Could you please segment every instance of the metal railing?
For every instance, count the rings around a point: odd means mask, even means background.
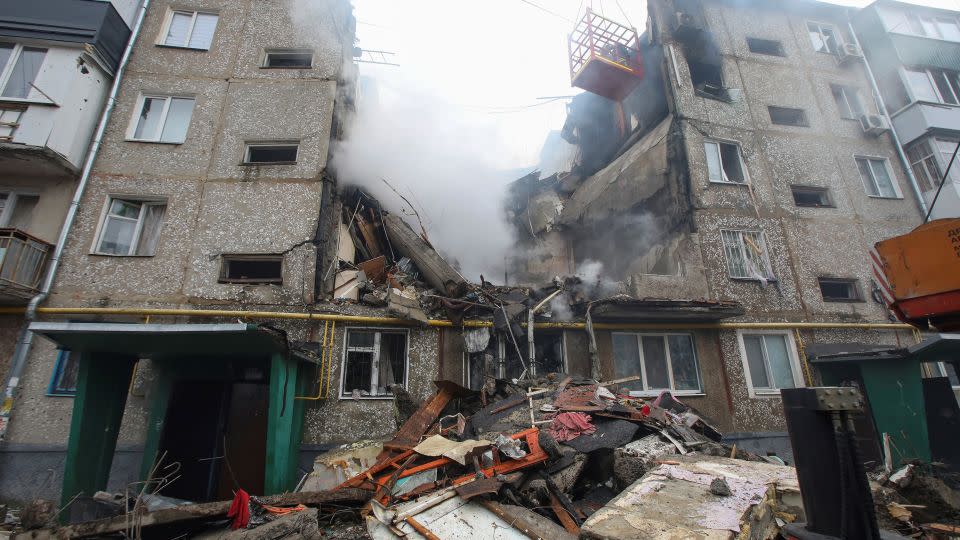
[[[8,228],[0,228],[0,297],[12,297],[28,299],[37,293],[50,252],[53,246],[18,229]]]
[[[571,76],[574,80],[592,59],[600,58],[628,72],[637,74],[641,72],[639,40],[635,29],[625,26],[593,12],[589,7],[585,14],[568,38],[569,58]]]

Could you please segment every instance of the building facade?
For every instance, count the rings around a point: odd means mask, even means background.
[[[896,2],[880,0],[861,10],[854,18],[854,25],[865,54],[874,72],[878,87],[895,129],[911,164],[914,176],[927,206],[931,204],[960,140],[960,78],[960,12]],[[931,215],[931,219],[960,216],[960,174],[954,165],[950,170]]]

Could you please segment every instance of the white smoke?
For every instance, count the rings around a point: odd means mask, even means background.
[[[419,231],[421,227],[407,205],[383,180],[387,181],[416,207],[431,242],[452,264],[457,264],[466,278],[478,280],[481,273],[490,281],[502,282],[505,257],[513,245],[512,234],[504,219],[502,207],[506,184],[518,175],[504,170],[502,140],[494,127],[472,120],[462,110],[439,97],[418,89],[415,83],[398,76],[377,79],[375,98],[360,99],[355,121],[349,126],[347,140],[334,147],[332,164],[342,185],[357,185],[379,200],[386,210],[398,214],[403,213],[413,228]]]

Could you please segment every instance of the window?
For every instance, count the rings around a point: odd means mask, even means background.
[[[958,142],[937,138],[928,138],[915,143],[908,148],[906,153],[911,163],[911,167],[922,191],[926,192],[937,188],[943,178],[943,172],[949,163]],[[948,174],[947,181],[960,182],[960,168],[956,162]]]
[[[834,206],[830,198],[828,189],[820,187],[793,185],[791,189],[794,201],[796,206],[805,207],[832,207]]]
[[[832,93],[842,118],[851,119],[856,119],[865,114],[865,111],[857,88],[835,84],[831,84]]]
[[[309,50],[285,49],[279,49],[277,50],[268,50],[266,53],[263,67],[268,68],[312,68],[313,52]]]
[[[291,164],[296,162],[298,154],[298,143],[247,143],[243,164]]]
[[[766,245],[763,234],[758,231],[722,230],[721,233],[730,278],[746,279],[753,279],[763,281],[769,281],[774,279],[772,268],[770,264]]]
[[[705,140],[704,144],[707,160],[709,181],[724,183],[747,183],[747,178],[746,170],[743,162],[739,145],[733,143]]]
[[[915,101],[927,101],[948,104],[960,104],[960,80],[957,72],[937,69],[904,69],[905,79]]]
[[[21,116],[25,109],[25,105],[8,106],[0,107],[0,142],[9,142],[13,140],[16,130],[19,126]]]
[[[282,284],[282,271],[283,255],[223,255],[219,283],[268,284]]]
[[[805,111],[801,109],[773,106],[768,106],[768,111],[772,124],[783,125],[801,126],[804,127],[809,126]]]
[[[956,18],[947,16],[939,16],[911,14],[890,11],[884,18],[888,30],[892,32],[911,33],[915,35],[957,42],[960,41],[960,27]]]
[[[0,193],[0,227],[11,228],[18,229],[22,231],[28,232],[32,223],[34,211],[39,201],[39,195],[34,194],[5,191]]]
[[[166,46],[206,50],[210,48],[218,20],[218,15],[213,13],[181,11],[172,11],[168,16],[167,22],[163,32],[160,44]]]
[[[781,41],[757,38],[747,38],[747,42],[749,50],[754,53],[775,56],[785,56],[782,46]]]
[[[517,348],[509,339],[501,340],[493,334],[489,339],[486,349],[473,353],[465,352],[465,383],[472,389],[480,389],[488,376],[503,379],[512,379],[522,377],[524,370],[524,364],[529,364],[526,360],[527,351],[525,342],[518,342],[524,354],[524,359],[522,363],[517,354]],[[536,367],[538,376],[543,376],[549,373],[566,373],[566,365],[563,332],[542,331],[537,333],[535,344]]]
[[[95,253],[103,255],[138,256],[151,256],[155,254],[161,231],[166,210],[166,202],[113,198],[109,198],[104,220],[101,225],[96,243]]]
[[[833,54],[838,54],[838,42],[836,33],[833,25],[808,21],[807,26],[813,49],[818,52]]]
[[[799,377],[799,364],[794,349],[793,340],[789,333],[779,332],[767,332],[745,333],[739,333],[741,352],[744,364],[750,396],[753,397],[758,394],[778,394],[781,389],[802,386],[802,381]]]
[[[8,43],[0,43],[0,86],[2,90],[0,96],[6,98],[27,99],[32,89],[34,81],[44,60],[47,50],[46,48],[28,47],[18,44]]]
[[[615,370],[617,378],[640,375],[641,380],[623,384],[634,393],[646,395],[656,394],[663,390],[670,390],[677,393],[700,393],[702,390],[695,351],[691,334],[651,334],[613,333],[613,346]]]
[[[408,359],[407,343],[408,335],[406,331],[388,331],[352,329],[347,330],[342,373],[341,390],[341,397],[392,397],[391,385],[396,384],[406,386]]]
[[[862,301],[863,299],[856,279],[828,278],[820,277],[818,281],[822,296],[824,301],[833,302],[841,302]]]
[[[47,396],[74,396],[76,393],[76,389],[79,367],[78,358],[68,350],[59,350],[55,364],[53,373],[46,392]]]
[[[886,164],[886,159],[878,158],[857,157],[856,160],[859,171],[866,190],[868,194],[874,197],[887,198],[899,198],[900,195],[895,186]]]
[[[928,362],[927,365],[931,368],[931,372],[935,374],[935,376],[948,378],[951,386],[955,389],[960,389],[960,378],[955,364],[951,362]]]
[[[151,96],[141,96],[137,103],[136,114],[131,123],[128,133],[128,139],[149,142],[184,143],[191,118],[195,100],[191,97]]]

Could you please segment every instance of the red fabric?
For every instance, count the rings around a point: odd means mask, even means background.
[[[646,404],[644,404],[641,408],[641,412],[642,416],[646,417],[650,415],[651,410],[650,405]]]
[[[587,414],[579,412],[562,412],[556,416],[554,420],[550,425],[547,431],[557,442],[568,441],[583,435],[588,435],[595,432],[596,428],[591,422],[591,418]]]
[[[249,501],[250,495],[242,489],[238,489],[235,494],[233,501],[227,515],[228,518],[232,517],[233,519],[231,526],[232,529],[246,528],[250,518]]]

